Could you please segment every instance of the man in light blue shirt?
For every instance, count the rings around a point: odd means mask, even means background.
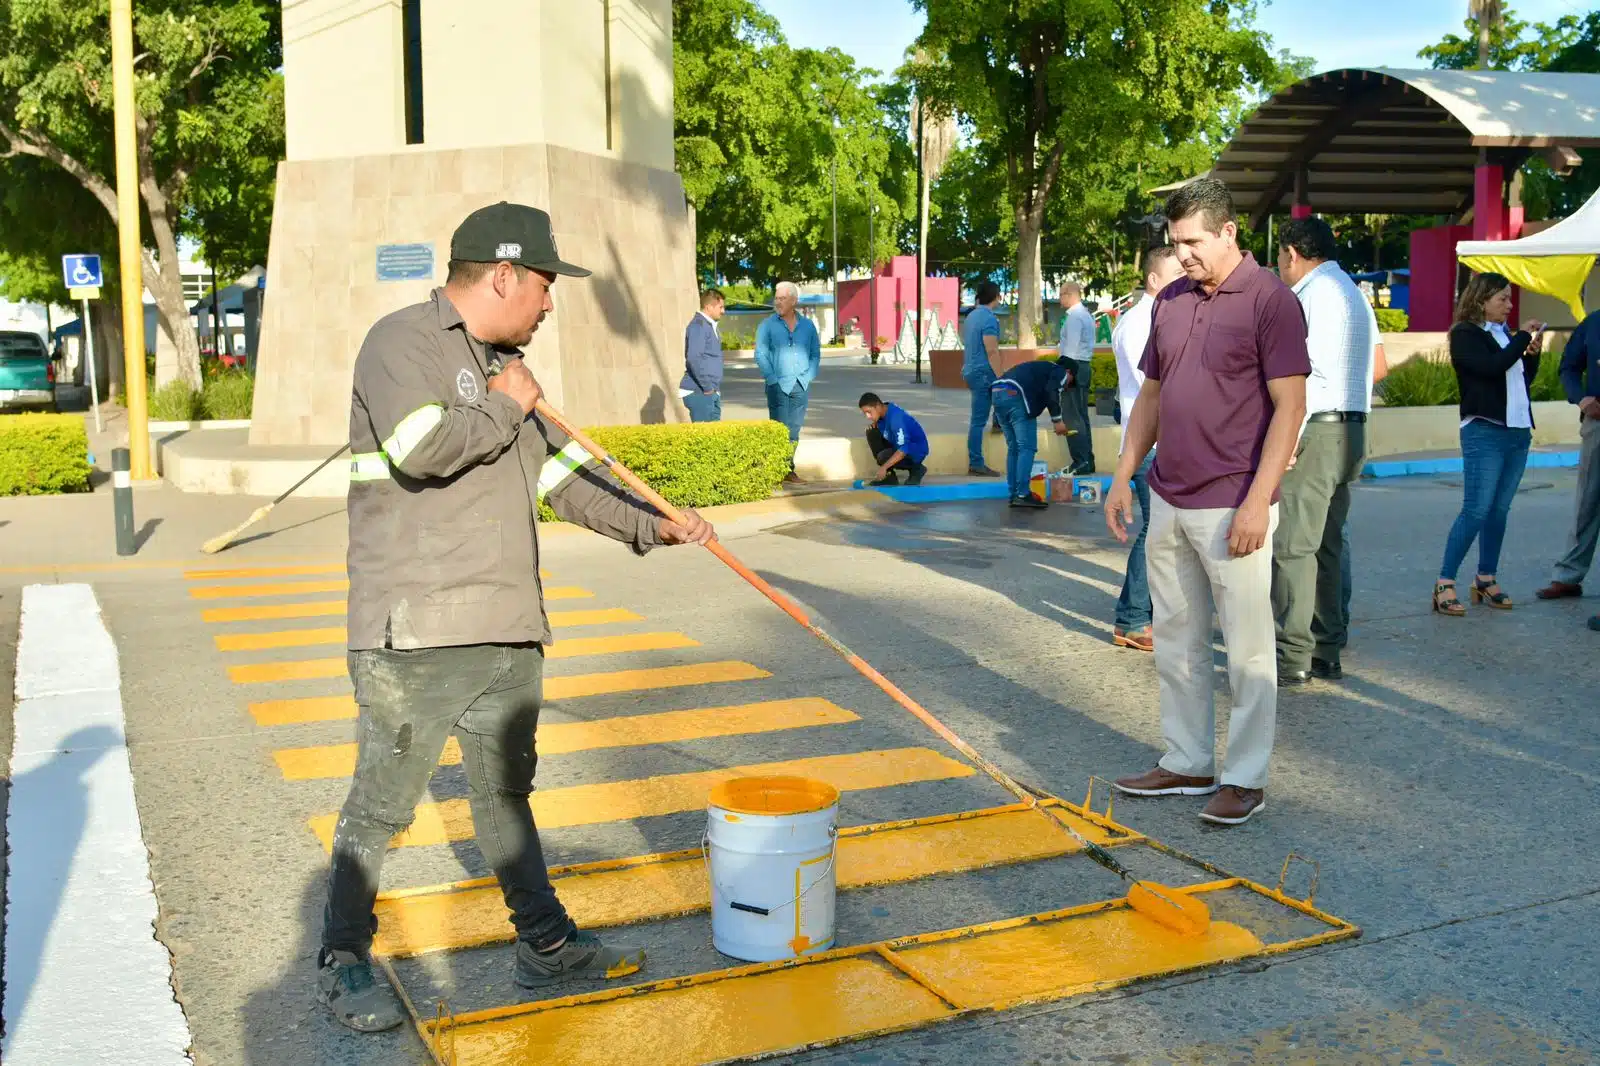
[[[1088,403],[1092,381],[1091,367],[1095,338],[1095,323],[1093,315],[1083,303],[1081,284],[1068,280],[1061,285],[1060,305],[1064,309],[1058,351],[1058,358],[1073,360],[1068,365],[1073,371],[1073,382],[1063,399],[1066,418],[1073,433],[1068,439],[1072,473],[1078,475],[1093,474],[1096,468]]]
[[[797,313],[798,290],[793,282],[778,282],[775,292],[775,313],[761,324],[757,333],[755,360],[763,376],[770,418],[788,427],[791,442],[798,443],[809,402],[808,389],[820,369],[820,338],[814,324]],[[791,470],[785,480],[790,483],[799,483],[791,457]]]
[[[964,356],[962,373],[971,393],[971,411],[968,436],[969,476],[1000,477],[1001,473],[986,466],[983,451],[983,438],[985,427],[990,418],[992,403],[991,389],[996,379],[994,364],[998,351],[999,325],[993,309],[1000,299],[1000,288],[994,281],[984,281],[977,288],[975,308],[968,314],[963,336]]]

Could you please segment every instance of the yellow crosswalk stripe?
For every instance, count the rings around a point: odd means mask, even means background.
[[[1056,857],[1080,852],[1082,846],[1050,820],[1067,823],[1092,842],[1110,844],[1137,838],[1119,837],[1061,808],[1030,808],[1017,804],[905,821],[843,828],[839,833],[837,886],[849,890]],[[695,850],[551,869],[552,880],[564,904],[581,928],[595,929],[664,919],[708,910],[710,895],[702,852]],[[446,885],[381,893],[376,904],[379,931],[373,947],[382,955],[405,957],[441,950],[459,950],[512,939],[515,935],[498,883],[492,877]]]
[[[547,701],[668,688],[764,679],[772,676],[769,672],[743,661],[720,661],[672,666],[544,678],[544,697]],[[357,710],[351,694],[252,702],[249,711],[257,724],[266,727],[356,718]]]
[[[327,592],[346,591],[348,587],[348,580],[290,582],[263,584],[215,585],[194,586],[189,589],[190,598],[202,600],[300,595]]]
[[[223,652],[262,650],[330,644],[341,645],[347,642],[347,629],[341,627],[310,628],[260,633],[221,634],[214,637],[218,650]],[[548,615],[552,628],[559,629],[596,625],[643,621],[642,616],[625,609],[598,609],[571,611],[551,611]]]
[[[971,776],[976,769],[926,748],[906,748],[824,756],[623,781],[615,781],[538,791],[529,798],[537,824],[544,829],[653,817],[703,809],[712,786],[733,778],[756,775],[796,775],[823,781],[845,792]],[[469,806],[464,798],[417,805],[413,825],[391,841],[390,847],[416,847],[472,839],[473,830]],[[330,852],[337,811],[309,819],[310,827]]]
[[[297,619],[330,616],[343,616],[346,612],[346,600],[309,602],[208,609],[202,611],[202,620],[207,623],[222,623]]]
[[[563,659],[595,655],[698,647],[700,643],[678,632],[653,632],[595,637],[568,638],[550,645],[544,652],[547,659]],[[347,673],[346,658],[339,657],[319,659],[239,665],[228,667],[229,678],[236,684],[269,683],[339,677]]]
[[[334,563],[216,569],[198,569],[184,570],[183,578],[190,581],[247,578],[278,577],[344,573],[345,565],[342,561]]]
[[[684,742],[701,739],[770,732],[857,721],[858,715],[821,698],[800,698],[729,706],[635,715],[584,722],[540,724],[536,748],[542,757],[598,749]],[[358,748],[354,743],[277,750],[272,754],[286,781],[350,777],[354,770]],[[463,758],[457,739],[450,737],[438,765],[457,766]]]

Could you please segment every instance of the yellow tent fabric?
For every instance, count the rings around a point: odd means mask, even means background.
[[[1459,261],[1473,271],[1500,273],[1520,287],[1561,299],[1571,309],[1576,321],[1582,321],[1586,316],[1582,299],[1584,286],[1597,258],[1592,254],[1564,254],[1539,256],[1501,255],[1478,255],[1462,256]]]

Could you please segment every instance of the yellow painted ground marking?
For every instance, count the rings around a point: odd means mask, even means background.
[[[347,629],[341,626],[257,633],[223,634],[214,637],[218,650],[226,652],[264,650],[281,648],[323,645],[344,645],[347,641]],[[548,615],[552,628],[559,629],[596,625],[642,621],[642,617],[627,609],[598,609],[599,610],[551,611]],[[342,603],[339,613],[343,613]]]
[[[614,1066],[618,1063],[650,1063],[654,1066],[687,1066],[738,1059],[772,1050],[840,1040],[857,1033],[897,1030],[923,1025],[954,1013],[935,996],[877,958],[848,958],[803,967],[584,1006],[490,1020],[453,1030],[455,1061],[461,1066],[545,1061],[553,1048],[560,1048],[563,1066]]]
[[[1173,931],[1123,906],[1080,918],[1026,925],[986,934],[968,940],[955,938],[896,950],[964,1009],[1004,1009],[1024,1002],[1086,992],[1099,985],[1124,983],[1141,977],[1183,970],[1260,953],[1266,946],[1253,932],[1230,922],[1214,921],[1205,935],[1193,936]]]
[[[594,637],[570,638],[553,643],[545,650],[545,658],[553,660],[595,655],[698,647],[700,643],[683,634],[674,632],[652,632]],[[230,679],[237,684],[267,683],[339,677],[348,673],[346,657],[239,665],[227,668]]]
[[[844,828],[839,835],[837,887],[846,890],[1057,857],[1082,850],[1068,834],[1049,823],[1050,814],[1016,805],[910,821]],[[695,850],[551,870],[557,892],[581,928],[600,928],[669,918],[708,910],[709,890],[701,851]],[[515,935],[496,880],[488,878],[428,889],[412,889],[380,895],[377,908],[379,931],[375,947],[380,953],[400,957],[440,950],[458,950],[511,939]],[[1120,838],[1062,809],[1052,812],[1096,843],[1112,843]]]
[[[253,621],[282,620],[344,615],[346,611],[346,600],[311,602],[208,609],[202,611],[202,621],[209,623],[223,623]]]
[[[249,567],[228,569],[192,569],[184,571],[183,578],[190,581],[247,578],[302,576],[322,574],[344,574],[346,565],[342,562],[288,566]]]
[[[772,676],[768,671],[742,661],[719,661],[675,666],[544,678],[544,697],[547,701],[626,692],[762,679]],[[355,718],[357,711],[352,696],[346,695],[253,702],[248,708],[259,726],[274,726]]]
[[[543,828],[596,824],[679,813],[703,808],[711,787],[725,780],[750,775],[798,775],[821,780],[843,791],[872,789],[894,785],[972,776],[976,769],[925,748],[904,748],[817,757],[624,781],[614,781],[539,791],[530,798],[536,821]],[[427,846],[472,838],[474,830],[465,798],[417,805],[413,825],[391,841],[391,847]],[[308,824],[330,851],[337,811],[310,819]]]
[[[567,754],[587,750],[672,743],[708,738],[769,732],[856,721],[859,716],[821,698],[801,698],[740,705],[635,715],[584,722],[541,724],[537,737],[537,749],[541,755]],[[342,744],[278,750],[273,756],[287,781],[351,776],[357,757],[357,744]],[[463,757],[457,740],[451,736],[438,763],[442,766],[459,765]]]
[[[593,598],[594,592],[574,586],[552,586],[542,590],[545,601]]]
[[[802,962],[751,965],[648,984],[464,1014],[450,1020],[448,1038],[457,1066],[524,1061],[555,1045],[563,1048],[572,1066],[599,1066],[619,1061],[649,1061],[655,1066],[690,1066],[794,1051],[924,1025],[976,1012],[1056,999],[1259,954],[1268,949],[1252,932],[1229,922],[1215,922],[1203,937],[1177,934],[1114,901],[994,923],[825,952]],[[758,1027],[747,1024],[754,1011],[763,1019]],[[436,1023],[427,1022],[423,1034],[430,1037]],[[794,1008],[772,1012],[773,1002]]]
[[[299,595],[317,593],[343,591],[348,589],[348,580],[331,580],[326,581],[288,582],[267,584],[213,585],[194,586],[189,589],[191,598],[201,600]]]

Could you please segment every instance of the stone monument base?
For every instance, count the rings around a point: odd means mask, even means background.
[[[470,211],[504,199],[549,210],[562,258],[594,271],[588,279],[562,278],[551,291],[556,307],[526,351],[529,363],[552,402],[584,426],[687,421],[676,390],[683,371],[683,329],[697,309],[693,223],[677,173],[550,144],[441,150],[414,149],[354,158],[280,162],[278,168],[250,445],[335,447],[347,439],[352,364],[369,326],[392,310],[426,299],[431,288],[444,284],[451,232]],[[399,281],[378,281],[378,247],[393,244],[432,244],[432,276]]]

